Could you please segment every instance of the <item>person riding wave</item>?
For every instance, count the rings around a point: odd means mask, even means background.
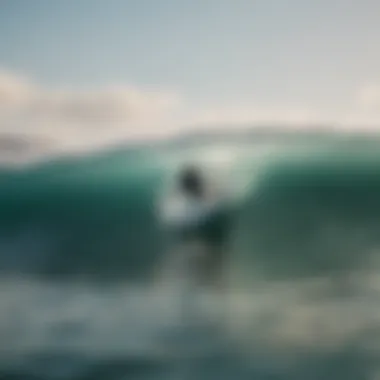
[[[216,285],[222,283],[223,271],[223,265],[225,261],[226,245],[230,229],[231,212],[221,191],[217,192],[212,192],[200,170],[195,165],[188,165],[181,170],[178,176],[176,184],[177,191],[183,199],[180,208],[174,208],[169,212],[164,213],[163,218],[164,224],[169,227],[172,234],[180,244],[197,243],[202,254],[197,266],[197,272],[203,284],[212,284]]]

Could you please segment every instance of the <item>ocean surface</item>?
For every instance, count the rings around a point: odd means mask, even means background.
[[[125,379],[259,379],[335,379],[380,379],[380,137],[331,134],[250,134],[188,137],[171,141],[110,148],[82,156],[59,158],[22,167],[1,167],[0,177],[0,379],[120,380]],[[225,247],[226,263],[225,291],[220,292],[188,286],[186,276],[178,272],[168,259],[173,248],[171,239],[159,223],[157,205],[170,187],[177,169],[187,162],[199,164],[211,180],[227,191],[233,210],[229,222]],[[213,233],[213,226],[205,226],[205,234]]]

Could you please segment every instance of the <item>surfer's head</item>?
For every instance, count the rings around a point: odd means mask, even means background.
[[[200,198],[204,196],[205,191],[203,182],[200,171],[194,166],[187,166],[180,172],[179,177],[179,186],[181,191],[188,195]]]

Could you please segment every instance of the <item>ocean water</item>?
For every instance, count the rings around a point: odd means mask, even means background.
[[[212,379],[380,379],[379,343],[380,333],[379,283],[380,213],[380,155],[376,138],[340,135],[250,135],[243,136],[198,137],[146,146],[120,147],[83,156],[52,160],[20,168],[4,167],[0,173],[0,379]],[[227,230],[225,291],[219,292],[189,286],[183,273],[167,259],[174,247],[157,219],[157,203],[164,196],[178,168],[185,162],[198,162],[213,181],[226,189],[233,207]],[[217,224],[203,226],[207,236],[218,230]]]

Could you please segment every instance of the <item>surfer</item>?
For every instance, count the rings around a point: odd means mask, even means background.
[[[200,169],[193,165],[187,165],[180,172],[176,183],[177,191],[183,201],[182,206],[174,212],[171,216],[167,214],[164,223],[169,224],[173,227],[172,231],[180,245],[185,246],[191,246],[193,254],[191,265],[195,266],[195,273],[201,284],[212,287],[220,288],[223,283],[223,266],[225,259],[225,246],[229,228],[229,223],[230,214],[224,204],[224,198],[220,192],[213,192],[210,185],[206,183]]]

